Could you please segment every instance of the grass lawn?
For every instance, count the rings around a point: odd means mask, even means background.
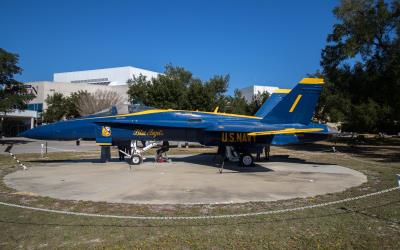
[[[78,216],[53,214],[0,206],[0,249],[35,248],[162,248],[262,248],[279,249],[298,248],[305,249],[316,248],[329,249],[343,248],[400,249],[400,190],[382,195],[326,207],[280,214],[232,219],[216,219],[181,221],[152,221],[94,218]],[[296,199],[274,202],[259,202],[239,204],[220,205],[136,205],[60,200],[20,193],[7,187],[0,180],[0,201],[47,208],[91,213],[167,216],[245,213],[295,207],[331,201],[373,192],[397,185],[395,174],[400,173],[400,141],[388,140],[384,141],[369,141],[359,145],[350,144],[344,141],[336,144],[337,153],[328,152],[333,143],[327,142],[312,145],[280,148],[272,148],[272,159],[285,157],[296,158],[304,161],[336,164],[357,170],[367,175],[369,182],[340,193],[330,194],[304,199]],[[48,154],[48,160],[97,158],[99,153],[76,153],[62,152]],[[0,178],[21,168],[7,155],[1,155],[0,160]],[[39,154],[22,154],[17,157],[31,167],[38,166]],[[212,152],[216,149],[172,149],[172,154]]]

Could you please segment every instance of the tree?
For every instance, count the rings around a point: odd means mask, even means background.
[[[252,115],[254,115],[261,107],[264,103],[269,97],[270,96],[268,92],[266,92],[260,93],[260,92],[253,96],[251,101],[247,106],[247,114]]]
[[[128,83],[128,91],[127,93],[131,102],[134,103],[138,103],[142,104],[146,102],[147,102],[149,89],[151,88],[151,81],[148,80],[146,76],[145,76],[141,74],[137,77],[133,75],[133,78],[128,80],[127,85]]]
[[[80,99],[83,98],[87,97],[89,94],[90,93],[86,90],[79,90],[79,91],[71,93],[69,96],[65,97],[64,101],[65,117],[67,119],[80,117],[79,109],[78,104]]]
[[[65,106],[66,98],[60,93],[54,93],[52,96],[48,95],[45,101],[46,101],[48,107],[47,108],[43,114],[43,122],[48,123],[50,123],[61,120],[65,117],[67,110],[66,111]]]
[[[82,92],[81,93],[78,98],[77,103],[77,109],[80,116],[83,116],[92,114],[111,108],[112,106],[116,106],[121,105],[123,101],[121,97],[117,92],[104,90],[98,90],[94,93]]]
[[[228,113],[230,113],[246,115],[248,114],[248,107],[247,103],[245,99],[242,95],[240,91],[237,89],[235,89],[233,98],[232,96],[231,98],[230,96],[226,98],[226,106],[224,111]]]
[[[400,97],[400,47],[400,41],[399,37],[400,27],[400,1],[369,0],[342,0],[340,5],[332,11],[339,21],[333,28],[333,32],[328,35],[328,43],[322,52],[321,65],[323,69],[322,75],[327,80],[327,85],[322,94],[317,114],[318,118],[326,120],[343,122],[343,128],[358,132],[376,132],[380,131],[391,132],[398,132],[400,128]]]
[[[139,103],[150,106],[161,108],[211,111],[216,107],[224,104],[224,94],[228,88],[229,76],[215,76],[204,82],[197,78],[193,77],[192,73],[181,67],[175,67],[171,65],[166,65],[164,74],[150,80],[141,75],[134,77],[128,81],[129,87],[128,92],[129,100],[134,103]]]
[[[129,100],[133,103],[138,103],[159,108],[185,110],[213,111],[217,106],[220,112],[224,112],[248,115],[253,115],[268,97],[267,93],[257,95],[250,104],[247,104],[244,98],[238,90],[235,89],[234,96],[230,96],[226,95],[230,78],[229,75],[220,76],[216,75],[205,81],[193,76],[191,72],[181,67],[175,67],[171,65],[167,65],[164,74],[160,74],[157,78],[148,79],[144,76],[140,75],[128,80],[129,87],[128,92]]]
[[[4,136],[3,135],[3,123],[4,117],[7,112],[11,112],[17,109],[23,110],[26,109],[27,103],[35,97],[32,93],[29,93],[23,83],[19,82],[14,79],[14,75],[22,73],[22,69],[17,65],[19,58],[17,54],[10,53],[0,47],[0,113],[1,117],[0,122],[0,137]]]

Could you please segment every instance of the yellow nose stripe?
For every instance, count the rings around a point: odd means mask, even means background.
[[[293,112],[296,107],[302,96],[303,95],[298,95],[291,107],[289,111],[289,112]]]

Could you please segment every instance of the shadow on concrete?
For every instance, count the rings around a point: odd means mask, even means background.
[[[32,140],[26,139],[12,138],[8,138],[10,139],[4,138],[6,139],[0,139],[0,145],[14,145],[25,144],[33,142]]]
[[[303,159],[291,157],[292,156],[288,155],[284,154],[286,155],[276,155],[270,156],[269,160],[263,162],[275,162],[292,163],[301,164],[305,164],[326,165],[334,165],[330,163],[323,163],[319,162],[309,161]]]
[[[26,162],[37,163],[97,163],[102,164],[101,160],[96,158],[92,158],[90,159],[70,159],[72,160],[67,159],[51,160],[47,159],[43,159],[26,161]],[[115,158],[114,158],[107,162],[122,162]]]
[[[189,163],[198,165],[202,165],[208,167],[220,168],[221,161],[216,158],[214,154],[202,153],[203,154],[191,155],[182,157],[178,157],[170,156],[169,158],[174,162],[178,162]],[[269,172],[273,170],[255,163],[253,167],[241,167],[238,163],[226,161],[225,160],[223,170],[235,171],[233,172],[223,172],[226,173],[238,173],[247,172],[251,173],[256,172]],[[189,165],[188,167],[193,167],[193,165]]]
[[[226,161],[225,160],[223,169],[231,171],[233,172],[225,172],[225,173],[246,172],[250,173],[255,172],[267,172],[274,171],[267,167],[260,164],[265,163],[271,163],[276,162],[289,163],[304,164],[311,165],[309,164],[322,165],[332,165],[332,164],[308,161],[302,159],[296,158],[292,158],[288,155],[275,155],[271,156],[269,160],[255,162],[254,166],[250,167],[246,167],[240,166],[238,163]],[[184,156],[173,156],[175,155],[168,156],[172,162],[187,163],[196,164],[194,165],[188,165],[188,167],[192,167],[196,165],[199,165],[207,167],[213,167],[219,169],[221,161],[214,154],[206,153],[202,153],[200,154]],[[99,163],[99,165],[103,164],[99,158],[91,158],[87,159],[57,159],[59,160],[42,159],[27,161],[33,163]],[[154,163],[161,166],[168,166],[169,163],[155,163],[154,161],[154,157],[146,156],[145,163]],[[124,161],[120,161],[116,158],[112,158],[109,162],[114,163],[119,162],[128,164],[127,159]],[[132,165],[133,168],[137,165]]]
[[[374,161],[387,163],[394,162],[400,162],[400,147],[395,143],[385,144],[381,144],[371,145],[373,144],[363,145],[361,144],[357,145],[349,144],[351,145],[339,144],[319,144],[314,144],[292,145],[282,147],[291,150],[295,150],[313,152],[320,152],[333,153],[332,147],[334,146],[337,151],[343,153],[351,154],[357,157],[363,158],[367,158]]]

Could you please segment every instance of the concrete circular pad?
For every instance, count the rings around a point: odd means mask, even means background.
[[[6,176],[4,180],[7,185],[17,190],[60,199],[100,201],[123,203],[158,204],[232,203],[254,201],[270,201],[302,197],[306,197],[342,191],[348,188],[359,185],[367,181],[366,176],[354,170],[335,165],[324,165],[274,157],[271,162],[262,162],[251,168],[242,168],[233,163],[226,164],[223,173],[219,174],[218,169],[213,162],[213,155],[193,155],[191,156],[172,156],[172,163],[153,163],[151,158],[140,166],[133,166],[131,171],[129,165],[123,162],[112,162],[104,164],[99,163],[95,160],[70,161],[42,163],[38,166],[32,167],[27,171],[17,171]]]

